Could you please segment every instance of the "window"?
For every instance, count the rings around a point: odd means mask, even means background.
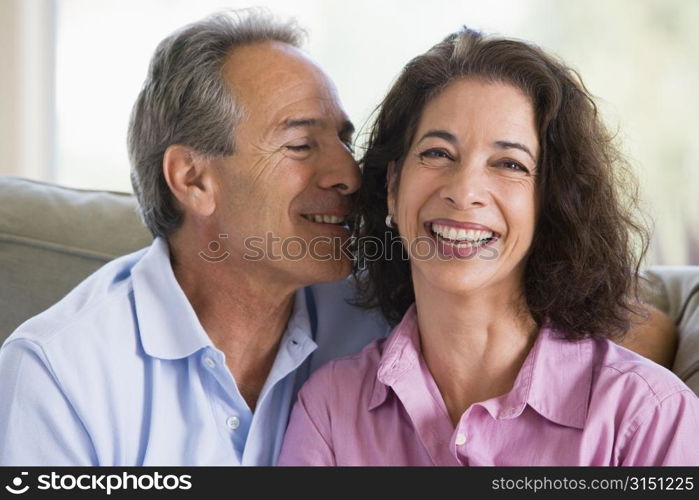
[[[596,95],[607,124],[616,130],[639,176],[647,210],[656,221],[654,243],[648,263],[676,264],[699,263],[699,228],[699,175],[693,175],[699,153],[697,116],[699,111],[699,40],[695,30],[699,22],[699,3],[680,0],[621,0],[613,2],[518,0],[487,2],[481,0],[435,1],[408,0],[269,1],[259,2],[282,16],[294,15],[310,32],[306,47],[335,80],[348,113],[360,130],[403,64],[463,24],[493,32],[530,40],[557,54],[579,70],[592,93]],[[126,131],[130,109],[142,83],[150,56],[157,43],[172,30],[218,9],[247,6],[245,2],[150,0],[57,0],[56,88],[57,150],[55,182],[80,187],[130,190],[126,149]]]

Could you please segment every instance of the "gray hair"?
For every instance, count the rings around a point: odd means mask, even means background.
[[[235,11],[217,13],[181,28],[163,40],[156,49],[151,61],[145,82],[132,110],[128,132],[128,148],[131,165],[131,180],[140,208],[141,217],[153,236],[169,237],[182,223],[183,217],[165,180],[162,167],[165,150],[172,144],[181,144],[206,157],[215,157],[233,154],[235,145],[233,131],[241,116],[241,110],[222,74],[222,68],[228,56],[234,48],[255,42],[278,41],[297,47],[301,45],[305,34],[294,21],[278,21],[263,9],[244,9]]]

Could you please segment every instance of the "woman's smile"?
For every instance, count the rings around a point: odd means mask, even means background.
[[[448,219],[441,218],[428,221],[424,224],[425,230],[435,241],[437,250],[441,256],[463,259],[468,259],[477,255],[480,249],[494,245],[501,235],[488,227],[480,224],[469,222],[460,222]]]
[[[537,218],[536,189],[536,160],[539,148],[534,112],[530,98],[516,87],[502,82],[488,82],[478,79],[455,80],[426,104],[413,141],[398,178],[389,178],[388,209],[397,225],[400,234],[409,245],[414,282],[425,281],[431,293],[438,291],[461,295],[490,288],[495,296],[519,295],[522,287],[521,274],[533,237]],[[424,258],[423,245],[416,244],[426,236],[430,244],[430,258]]]

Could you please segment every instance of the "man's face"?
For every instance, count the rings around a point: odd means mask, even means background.
[[[298,286],[340,279],[350,273],[350,262],[340,249],[349,237],[345,218],[350,210],[349,195],[359,189],[360,172],[350,150],[353,127],[340,105],[334,85],[318,67],[296,48],[277,42],[250,44],[235,50],[224,65],[224,75],[243,111],[242,119],[235,129],[235,154],[216,161],[216,210],[214,215],[217,232],[229,235],[222,244],[238,264],[243,260],[257,278]]]

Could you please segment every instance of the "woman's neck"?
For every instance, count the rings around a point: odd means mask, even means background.
[[[449,293],[415,277],[414,281],[418,323],[423,356],[441,393],[453,424],[457,423],[461,416],[471,405],[509,392],[536,338],[539,329],[527,311],[521,291],[504,287],[477,290],[471,293],[459,294]]]

